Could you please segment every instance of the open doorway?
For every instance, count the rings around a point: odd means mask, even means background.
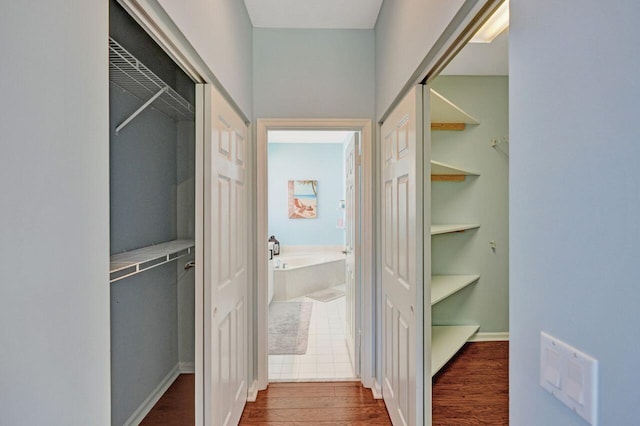
[[[170,417],[182,424],[193,424],[195,417],[195,271],[194,267],[196,218],[195,213],[195,83],[138,24],[118,2],[111,0],[110,5],[109,69],[110,129],[110,226],[111,366],[111,416],[113,425],[153,423],[161,416]],[[173,405],[154,408],[166,393],[172,393]]]
[[[356,380],[359,355],[355,349],[355,325],[354,318],[356,286],[354,266],[353,238],[361,232],[354,232],[354,217],[350,213],[359,209],[360,197],[354,193],[360,166],[353,160],[359,157],[360,132],[354,131],[297,130],[274,130],[268,132],[268,211],[269,249],[270,253],[268,283],[269,306],[268,315],[269,381],[313,381]]]
[[[461,44],[459,52],[437,75],[428,79],[431,101],[430,157],[431,161],[430,210],[432,230],[430,241],[431,255],[431,312],[432,334],[431,361],[433,424],[457,424],[471,412],[483,412],[482,422],[494,424],[508,424],[509,254],[508,203],[509,171],[509,130],[508,1],[504,1],[485,21],[466,44]],[[434,233],[434,228],[446,226],[463,226],[456,232]],[[478,395],[477,402],[465,397],[470,394]],[[492,365],[490,374],[485,373],[489,361]]]
[[[449,75],[440,75],[445,67],[502,2],[496,1],[479,11],[459,33],[455,29],[451,39],[419,85],[411,86],[386,115],[380,126],[381,182],[378,192],[381,203],[381,254],[382,322],[381,333],[383,397],[394,424],[460,424],[482,412],[482,422],[504,424],[508,414],[508,250],[508,77],[490,70],[481,70],[486,58],[461,54],[450,66],[460,66]],[[396,380],[398,371],[406,372],[413,380]],[[506,44],[499,39],[493,47],[500,45],[506,54]],[[411,217],[422,217],[423,221],[412,221]],[[504,71],[509,70],[504,56]]]
[[[266,243],[257,245],[258,355],[258,387],[263,390],[270,381],[294,381],[361,380],[365,386],[371,387],[373,375],[372,311],[373,273],[372,221],[371,196],[372,182],[371,121],[365,120],[258,120],[257,199],[258,240]],[[277,331],[288,329],[285,325],[274,324],[274,309],[283,305],[296,313],[288,330],[302,328],[301,337],[280,338]],[[291,348],[282,348],[288,340]]]

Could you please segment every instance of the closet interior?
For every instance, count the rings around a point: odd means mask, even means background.
[[[493,46],[468,44],[445,70],[430,83],[431,125],[431,153],[431,284],[431,377],[437,379],[437,374],[469,340],[503,340],[508,338],[508,81],[506,50],[507,36],[506,31]],[[486,67],[486,63],[496,57],[486,52],[504,52],[503,66]]]
[[[193,269],[195,224],[195,140],[194,117],[195,86],[192,80],[181,70],[116,1],[110,0],[109,74],[110,124],[110,255],[111,325],[111,402],[113,425],[138,424],[177,377],[181,374],[194,372],[194,339],[195,273]]]

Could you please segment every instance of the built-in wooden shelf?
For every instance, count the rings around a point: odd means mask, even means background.
[[[431,305],[434,305],[473,283],[479,280],[480,275],[434,275],[431,279]]]
[[[437,92],[431,89],[430,94],[431,128],[433,130],[464,130],[467,124],[479,124],[479,121],[467,113]]]
[[[479,329],[479,325],[466,325],[462,326],[431,326],[431,373],[432,377],[446,364]],[[450,130],[461,131],[465,130],[467,125],[477,125],[479,121],[437,92],[431,89],[430,96],[431,130]],[[436,275],[431,277],[431,305],[434,305],[479,280],[480,275]],[[431,160],[431,181],[464,181],[467,176],[479,176],[477,173],[455,166]],[[459,232],[480,228],[480,224],[440,224],[431,226],[431,235],[435,235]]]
[[[193,252],[195,245],[193,240],[175,240],[134,250],[113,255],[110,258],[110,282],[112,283],[122,279],[178,259],[187,255]]]
[[[431,225],[431,235],[436,235],[449,233],[462,232],[467,230],[479,228],[481,226],[478,224],[444,224],[440,225]]]
[[[463,326],[432,326],[431,331],[431,373],[432,377],[445,365],[479,329],[479,325],[467,325]]]
[[[479,176],[479,174],[471,171],[460,168],[455,166],[432,160],[431,163],[431,181],[464,181],[466,178],[466,176]]]
[[[463,123],[431,123],[431,130],[440,131],[448,130],[451,131],[461,131],[465,130],[467,124]]]

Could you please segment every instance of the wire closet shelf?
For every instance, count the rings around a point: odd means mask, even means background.
[[[117,130],[123,127],[146,107],[152,103],[156,109],[175,120],[190,121],[194,119],[194,107],[180,95],[113,39],[109,37],[109,69],[110,81],[138,98],[145,103],[142,107],[120,125]]]

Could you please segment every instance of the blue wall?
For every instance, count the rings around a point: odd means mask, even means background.
[[[510,1],[509,59],[510,63],[510,215],[510,420],[513,425],[583,426],[588,424],[539,386],[540,332],[545,331],[597,359],[599,363],[598,392],[598,425],[637,425],[640,414],[638,391],[640,344],[638,338],[638,255],[640,195],[638,104],[640,89],[637,72],[640,67],[640,57],[637,53],[637,18],[640,14],[640,1],[615,1],[615,7],[607,7],[599,0],[537,1]]]
[[[269,181],[268,185],[269,209],[269,235],[275,235],[282,245],[340,245],[344,243],[344,231],[337,228],[337,220],[344,215],[338,208],[339,200],[344,199],[343,156],[343,144],[293,144],[271,143],[268,147],[268,167]],[[316,219],[288,219],[288,180],[318,180],[318,214]]]

